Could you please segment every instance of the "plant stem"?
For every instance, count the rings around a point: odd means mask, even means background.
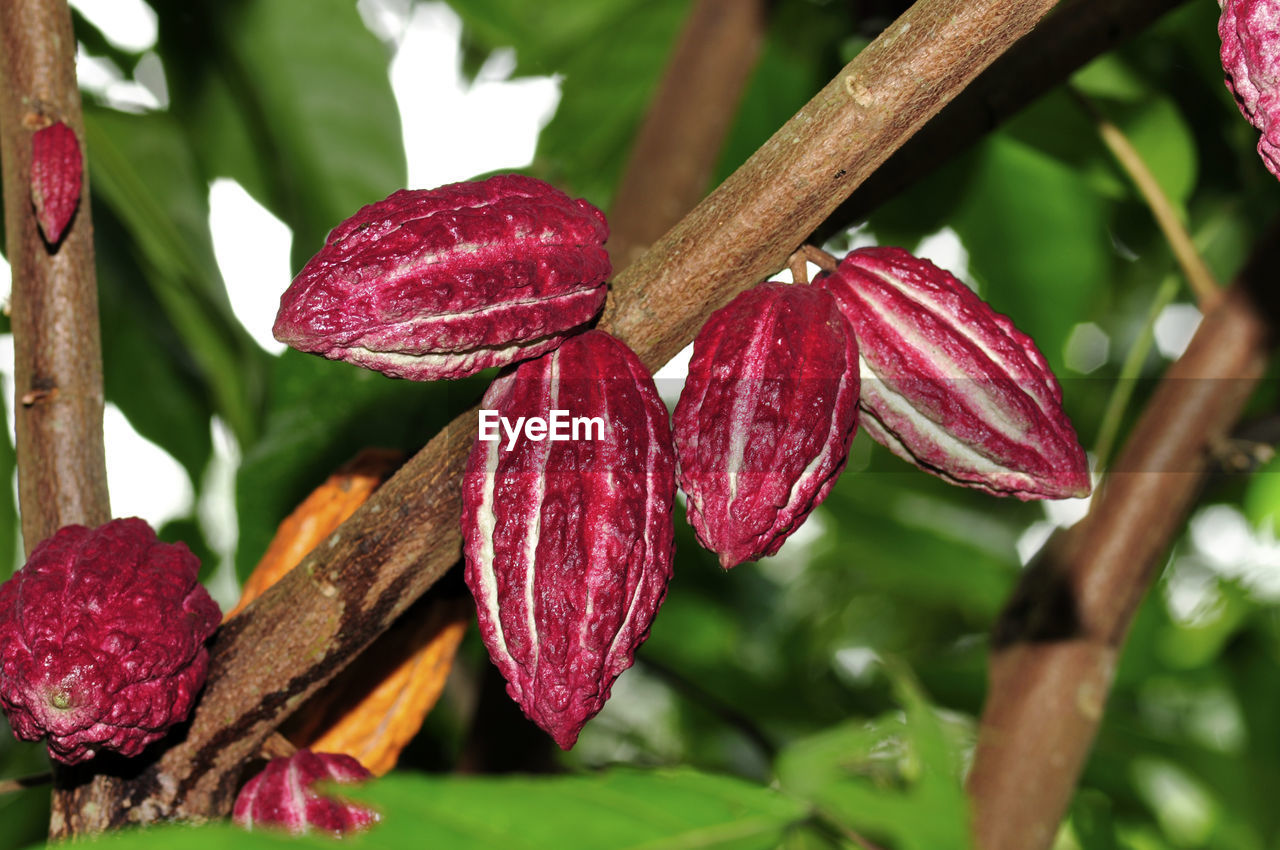
[[[688,17],[639,132],[608,216],[611,230],[608,246],[615,270],[624,269],[702,199],[748,78],[755,66],[764,37],[766,18],[766,0],[698,0]]]
[[[57,250],[47,247],[38,229],[30,198],[31,137],[36,130],[62,120],[83,140],[84,132],[74,68],[75,43],[69,10],[64,0],[0,0],[0,155],[3,161],[7,253],[13,274],[12,325],[15,341],[15,405],[20,508],[26,552],[65,524],[98,525],[110,518],[102,430],[103,388],[88,180],[84,181],[78,209]]]
[[[0,780],[0,795],[12,793],[50,784],[53,780],[53,773],[43,773],[17,778]]]
[[[1100,112],[1086,96],[1073,87],[1068,87],[1072,94],[1091,117],[1103,142],[1132,181],[1150,210],[1198,302],[1201,313],[1207,313],[1215,307],[1222,296],[1221,286],[1205,263],[1167,194],[1139,152],[1120,128]]]
[[[1280,260],[1280,230],[1274,229],[1259,242],[1252,261],[1215,310],[1206,316],[1184,354],[1168,369],[1080,524],[1055,535],[1026,572],[996,627],[990,664],[990,685],[968,788],[974,800],[977,845],[985,850],[1040,850],[1051,846],[1102,717],[1120,651],[1138,605],[1174,535],[1182,525],[1209,465],[1209,449],[1228,433],[1263,374],[1278,326],[1272,271]]]
[[[1151,304],[1143,326],[1128,352],[1102,418],[1095,447],[1095,468],[1099,473],[1106,469],[1126,410],[1154,338],[1154,326],[1161,312],[1171,303],[1179,288],[1177,277],[1170,276],[1160,286]]]
[[[38,228],[30,199],[32,134],[60,120],[74,131],[83,153],[85,135],[74,65],[76,43],[66,0],[0,0],[0,159],[3,163],[6,251],[12,270],[11,320],[15,346],[16,440],[21,525],[26,552],[67,524],[101,525],[110,518],[102,428],[103,394],[101,352],[88,177],[83,180],[78,207],[59,245],[47,246]],[[59,839],[81,831],[83,808],[76,790],[82,770],[58,767],[49,836]]]

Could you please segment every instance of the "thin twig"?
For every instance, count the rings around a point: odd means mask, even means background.
[[[0,780],[0,795],[7,794],[42,786],[49,785],[53,780],[53,773],[48,772],[17,778]]]
[[[1140,332],[1127,353],[1114,389],[1109,398],[1098,429],[1098,435],[1095,445],[1095,467],[1098,472],[1106,470],[1122,421],[1141,371],[1154,339],[1154,326],[1161,312],[1173,299],[1179,288],[1176,277],[1170,275],[1157,291]]]
[[[1272,230],[1259,243],[1250,264],[1216,309],[1204,318],[1187,350],[1167,371],[1094,499],[1086,519],[1053,537],[1027,571],[998,623],[990,665],[990,685],[968,788],[974,800],[977,843],[984,850],[1041,850],[1051,845],[1101,721],[1120,650],[1138,605],[1171,541],[1183,523],[1209,465],[1209,450],[1218,438],[1227,435],[1263,374],[1275,336],[1277,308],[1272,271],[1280,260],[1280,230]]]
[[[1088,97],[1071,85],[1068,90],[1091,117],[1103,142],[1138,190],[1161,231],[1199,304],[1202,313],[1207,313],[1217,305],[1222,296],[1222,287],[1208,267],[1179,216],[1172,202],[1140,153],[1120,128],[1100,112]]]

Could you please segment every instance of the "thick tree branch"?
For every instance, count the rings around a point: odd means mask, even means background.
[[[650,367],[663,363],[688,342],[707,315],[735,293],[782,267],[790,253],[865,177],[1003,51],[1032,28],[1055,0],[921,0],[871,45],[716,191],[616,280],[605,324],[627,341]],[[161,817],[215,817],[228,811],[242,766],[286,716],[366,645],[459,558],[459,476],[477,424],[474,409],[453,421],[303,563],[244,612],[216,638],[212,673],[187,735],[136,776],[97,781],[98,828],[129,821],[148,822]]]
[[[15,340],[16,438],[21,521],[26,552],[65,524],[99,525],[110,518],[102,428],[103,400],[102,369],[88,180],[84,179],[78,209],[58,246],[47,246],[39,231],[29,192],[33,132],[61,120],[82,140],[84,132],[74,64],[75,46],[70,13],[64,0],[0,0],[0,158],[3,162],[7,254],[13,274],[12,325]],[[63,790],[76,782],[73,771],[57,770],[50,832],[55,838],[74,831],[80,805],[76,792]]]
[[[1248,268],[1215,310],[1206,316],[1185,353],[1168,370],[1091,505],[1087,518],[1053,539],[1029,569],[997,626],[990,669],[990,687],[969,787],[976,808],[975,833],[981,850],[1036,850],[1052,844],[1100,722],[1120,650],[1139,603],[1190,507],[1206,472],[1212,444],[1227,436],[1264,371],[1277,326],[1273,271],[1280,260],[1280,229],[1265,236]]]
[[[814,239],[818,242],[862,221],[881,204],[952,159],[1051,88],[1065,81],[1073,71],[1143,30],[1166,12],[1183,4],[1187,0],[1064,0],[1036,29],[997,60],[958,97],[879,168],[819,229]]]
[[[609,212],[610,232],[608,247],[615,269],[624,269],[679,220],[703,197],[727,132],[763,42],[766,17],[765,0],[698,0],[685,24],[639,133]]]
[[[61,120],[83,138],[80,101],[74,70],[75,41],[65,0],[0,0],[0,103],[7,253],[13,272],[12,321],[16,352],[15,399],[20,501],[24,539],[27,551],[60,527],[72,523],[96,525],[109,519],[102,427],[103,392],[95,273],[87,180],[69,230],[56,250],[46,245],[39,231],[29,195],[32,133]]]

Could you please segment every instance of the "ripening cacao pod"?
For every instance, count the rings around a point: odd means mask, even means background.
[[[1280,178],[1280,0],[1218,0],[1222,11],[1218,26],[1221,43],[1221,58],[1227,86],[1234,96],[1241,113],[1262,133],[1257,149],[1265,165],[1275,177]]]
[[[339,834],[367,827],[379,819],[376,812],[349,802],[319,795],[312,787],[316,783],[359,784],[373,775],[355,759],[347,755],[312,751],[303,749],[290,756],[272,759],[262,771],[247,782],[238,795],[233,808],[233,822],[246,829],[265,828],[281,829],[299,835],[316,830]]]
[[[81,193],[83,164],[80,148],[74,131],[60,120],[34,133],[32,137],[32,152],[30,193],[39,226],[48,244],[53,245],[59,242],[78,205]]]
[[[673,417],[679,482],[687,497],[688,518],[701,544],[718,554],[724,568],[775,553],[828,493],[844,467],[855,430],[859,380],[856,342],[834,298],[825,289],[765,282],[742,293],[708,319],[695,340],[688,375]]]
[[[68,765],[84,761],[105,750],[133,758],[188,716],[207,674],[208,654],[204,644],[220,623],[221,611],[198,580],[199,562],[184,544],[161,543],[144,520],[131,518],[114,520],[94,529],[76,525],[63,527],[35,548],[26,564],[0,587],[0,702],[17,738],[30,741],[45,739],[51,757]]]
[[[611,265],[603,246],[608,234],[604,214],[584,200],[574,200],[541,180],[517,175],[500,175],[484,181],[453,184],[430,190],[403,190],[360,210],[330,233],[325,246],[308,262],[283,295],[273,330],[275,337],[296,349],[350,362],[395,377],[422,380],[461,377],[550,351],[575,329],[594,318],[604,303]]]
[[[859,248],[841,261],[836,271],[818,276],[813,285],[833,292],[857,338],[862,380],[858,422],[871,436],[899,456],[950,482],[1024,499],[1085,497],[1091,489],[1087,458],[1062,407],[1061,388],[1032,340],[994,311],[953,275],[897,247]]]
[[[632,664],[634,652],[647,636],[671,576],[673,549],[674,452],[667,413],[647,369],[627,346],[600,330],[572,337],[557,349],[496,379],[482,401],[480,434],[470,454],[462,483],[465,579],[475,599],[481,635],[512,696],[528,716],[567,750],[574,744],[583,725],[601,709],[617,676]]]

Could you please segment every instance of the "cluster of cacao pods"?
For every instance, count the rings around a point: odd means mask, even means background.
[[[699,334],[672,428],[648,369],[622,341],[589,326],[602,308],[610,270],[603,213],[533,178],[509,175],[427,191],[402,191],[363,209],[336,229],[283,295],[275,335],[294,347],[414,380],[461,377],[491,366],[508,366],[483,397],[480,424],[462,482],[465,579],[474,597],[482,637],[514,700],[565,749],[572,746],[648,633],[671,578],[676,480],[688,497],[688,518],[701,543],[727,567],[775,553],[830,491],[843,468],[858,424],[896,454],[951,482],[1021,499],[1084,496],[1090,488],[1087,460],[1062,409],[1060,388],[1035,344],[949,273],[898,248],[860,248],[810,284],[759,283],[713,314]]]

